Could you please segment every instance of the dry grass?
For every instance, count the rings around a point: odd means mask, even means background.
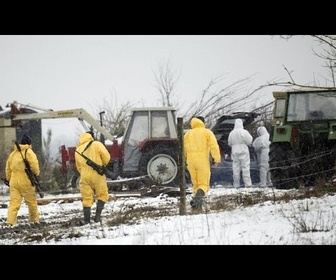
[[[225,211],[230,211],[240,207],[247,207],[269,201],[275,202],[283,201],[287,203],[294,199],[301,200],[312,197],[320,197],[326,195],[334,195],[336,191],[336,187],[324,185],[323,187],[319,187],[299,189],[282,193],[269,192],[257,191],[259,192],[241,193],[218,196],[214,198],[208,198],[206,201],[206,205],[205,209],[202,213]],[[142,206],[141,205],[134,208],[121,210],[119,213],[113,213],[107,221],[107,226],[117,226],[123,224],[133,224],[138,223],[141,219],[156,218],[167,216],[178,215],[178,205],[171,205],[163,207],[162,206],[156,207],[146,205]],[[196,212],[191,210],[186,212],[190,215],[198,214],[201,212]]]

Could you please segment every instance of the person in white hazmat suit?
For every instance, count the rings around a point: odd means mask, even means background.
[[[255,150],[257,157],[259,166],[259,170],[260,182],[259,186],[262,187],[272,186],[271,178],[269,170],[269,151],[271,142],[269,141],[270,136],[267,130],[264,126],[260,126],[257,130],[258,137],[254,140],[252,144]]]
[[[245,188],[246,187],[251,187],[252,185],[250,174],[250,157],[249,148],[252,144],[253,138],[251,134],[243,127],[243,121],[240,119],[236,119],[233,130],[230,133],[228,139],[228,144],[231,148],[232,165],[233,173],[233,187],[238,188],[240,187],[240,184],[241,172]]]

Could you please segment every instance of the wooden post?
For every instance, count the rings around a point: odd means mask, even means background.
[[[185,170],[185,166],[184,145],[184,135],[183,122],[183,118],[177,118],[178,124],[177,122],[179,150],[178,164],[179,168],[179,172],[178,177],[179,175],[180,189],[180,201],[179,214],[182,215],[186,215],[186,187]]]

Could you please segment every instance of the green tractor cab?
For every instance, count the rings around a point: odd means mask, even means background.
[[[270,154],[270,170],[274,187],[281,189],[297,188],[303,186],[311,186],[328,180],[334,175],[335,161],[336,127],[336,90],[300,90],[302,91],[272,92],[275,99],[273,111]]]

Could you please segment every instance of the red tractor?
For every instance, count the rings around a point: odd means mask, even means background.
[[[171,107],[148,107],[146,108],[135,108],[131,110],[131,115],[123,137],[116,139],[112,139],[112,144],[105,144],[111,155],[111,161],[107,167],[110,175],[108,181],[110,189],[119,190],[125,183],[130,189],[139,188],[145,178],[151,178],[156,184],[174,186],[178,186],[178,146],[176,122],[175,109]],[[74,157],[75,147],[69,147],[61,146],[62,168],[65,173],[69,170],[74,172],[70,183],[72,187],[76,187],[79,175],[76,170]],[[116,182],[121,184],[115,184]]]

